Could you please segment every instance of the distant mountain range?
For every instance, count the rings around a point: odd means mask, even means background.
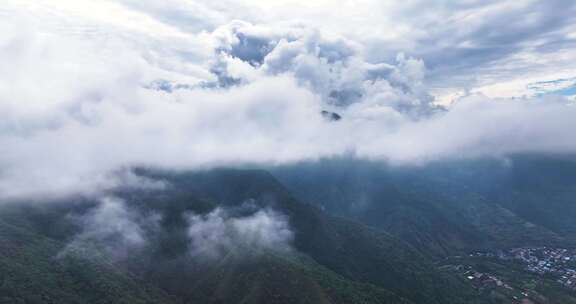
[[[316,205],[330,213],[350,218],[374,227],[382,229],[426,252],[436,256],[443,256],[478,249],[562,244],[573,245],[576,235],[576,175],[576,159],[572,157],[547,157],[524,155],[518,155],[506,159],[468,160],[435,163],[427,166],[397,167],[357,160],[335,159],[274,169],[274,173],[298,198]]]
[[[571,158],[516,156],[506,160],[484,160],[438,163],[423,167],[395,167],[351,159],[334,159],[275,168],[249,170],[221,169],[199,172],[174,172],[140,169],[133,171],[141,177],[163,181],[165,187],[145,189],[119,189],[106,195],[122,203],[103,210],[105,204],[100,199],[79,197],[50,202],[2,204],[0,215],[0,303],[443,303],[510,303],[482,294],[470,282],[438,266],[444,258],[473,251],[521,246],[572,246],[575,235],[576,162]],[[113,217],[119,210],[131,220],[125,223]],[[100,212],[104,216],[97,222],[93,217]]]

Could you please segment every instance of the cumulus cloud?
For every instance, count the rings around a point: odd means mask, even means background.
[[[375,64],[365,61],[361,54],[362,46],[352,40],[334,34],[328,35],[304,26],[273,27],[253,25],[245,22],[236,21],[219,28],[213,34],[217,42],[216,51],[216,65],[213,69],[219,77],[220,85],[224,87],[245,82],[253,82],[266,77],[282,75],[289,75],[301,86],[321,97],[325,105],[346,106],[362,100],[378,99],[379,104],[388,102],[395,110],[421,112],[430,110],[432,98],[424,88],[423,83],[426,68],[422,61],[399,54],[392,65],[383,62]]]
[[[477,95],[464,97],[448,110],[436,106],[426,83],[427,63],[423,60],[400,54],[389,60],[375,60],[369,45],[361,36],[357,39],[300,22],[252,23],[236,21],[206,27],[199,31],[191,25],[163,22],[173,11],[168,7],[157,7],[148,3],[105,1],[117,18],[81,18],[75,15],[81,8],[56,14],[47,3],[27,11],[15,1],[1,12],[9,11],[9,21],[0,27],[0,75],[0,197],[4,199],[76,193],[95,193],[134,181],[126,172],[133,166],[188,169],[254,164],[279,164],[352,153],[357,156],[407,164],[454,157],[499,156],[519,152],[555,153],[574,153],[576,148],[569,136],[576,123],[574,107],[564,100],[540,99],[493,100]],[[321,114],[323,110],[334,111],[343,118],[337,121],[325,120]],[[209,24],[219,23],[223,15],[215,14]],[[134,22],[121,22],[121,16]],[[192,14],[191,8],[181,13]]]
[[[493,96],[521,96],[525,94],[526,85],[532,82],[574,77],[575,61],[574,53],[576,25],[572,17],[576,11],[576,4],[562,0],[456,1],[439,1],[409,0],[400,2],[374,0],[352,1],[308,1],[298,0],[265,2],[252,0],[234,1],[219,1],[217,5],[210,1],[197,0],[193,2],[200,14],[194,14],[187,1],[171,1],[163,7],[154,1],[137,1],[154,19],[163,20],[185,31],[194,31],[199,29],[190,27],[189,23],[198,19],[198,15],[206,16],[202,21],[211,23],[205,27],[211,31],[229,20],[239,19],[261,24],[273,24],[300,21],[324,30],[330,30],[353,37],[364,45],[366,57],[371,62],[393,59],[399,51],[424,59],[430,69],[428,78],[434,85],[436,94],[446,97],[444,92],[464,92],[468,89]],[[184,13],[187,17],[184,22],[181,17]]]
[[[291,242],[293,238],[293,233],[290,228],[287,219],[281,214],[271,209],[261,209],[246,215],[236,215],[228,209],[218,208],[205,215],[190,215],[188,233],[191,242],[190,253],[192,257],[203,259],[219,259],[231,253],[236,255],[251,252],[268,251],[286,253],[291,251]]]

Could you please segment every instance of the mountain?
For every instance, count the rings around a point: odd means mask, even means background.
[[[495,189],[487,193],[488,197],[530,222],[548,229],[573,241],[576,237],[576,197],[576,158],[572,157],[568,158],[560,156],[542,158],[532,155],[524,155],[515,157],[502,183]]]
[[[404,298],[421,303],[449,303],[463,298],[469,291],[452,278],[439,273],[429,260],[410,246],[386,233],[344,219],[328,216],[315,207],[299,202],[270,173],[260,170],[215,170],[203,173],[177,174],[170,176],[166,174],[149,176],[157,179],[161,177],[176,189],[183,189],[201,199],[214,202],[221,206],[236,207],[243,202],[250,200],[261,208],[271,207],[288,217],[289,225],[294,232],[293,245],[297,252],[305,256],[305,259],[317,264],[314,268],[326,269],[340,277],[350,281],[371,284]],[[171,206],[178,205],[174,203],[167,203]]]
[[[425,254],[438,258],[477,250],[507,248],[522,246],[572,246],[574,242],[575,215],[574,192],[576,185],[576,165],[570,158],[558,158],[518,155],[505,160],[467,160],[435,163],[423,166],[394,166],[353,159],[328,159],[317,162],[274,168],[271,172],[301,200],[317,206],[329,213],[352,219],[385,231],[411,244]]]
[[[15,216],[23,216],[10,212],[4,206],[0,223],[0,303],[176,303],[171,297],[161,290],[127,273],[117,270],[106,256],[93,255],[90,259],[74,254],[58,256],[65,244],[59,241],[44,236],[39,232],[25,226],[15,225],[4,219],[10,216],[10,221],[16,221]]]
[[[24,203],[3,205],[1,216],[4,226],[25,231],[31,240],[21,241],[22,235],[3,234],[3,246],[19,242],[28,255],[3,255],[3,265],[19,265],[23,270],[3,272],[4,281],[17,281],[20,275],[25,275],[31,286],[42,286],[48,296],[60,303],[74,303],[75,299],[83,299],[87,302],[126,303],[333,303],[457,303],[479,301],[474,290],[466,283],[449,273],[438,270],[431,260],[406,243],[386,233],[346,219],[330,216],[313,206],[300,202],[268,172],[257,170],[222,170],[201,172],[167,172],[135,170],[140,177],[163,181],[168,186],[155,189],[119,189],[108,195],[123,203],[126,215],[133,219],[131,223],[123,222],[110,212],[119,206],[112,205],[102,209],[107,204],[92,198],[73,198],[47,203]],[[243,233],[263,230],[263,223],[252,220],[267,212],[285,218],[292,237],[286,243],[290,248],[279,250],[280,242],[266,248],[257,242],[238,242],[224,234],[216,240],[218,253],[210,256],[196,256],[190,239],[191,218],[198,219],[201,227],[208,227],[208,237],[222,227],[227,234],[238,223],[248,223]],[[31,293],[23,284],[9,284],[0,295],[10,299],[20,299],[10,296]],[[133,239],[134,224],[147,240],[146,245],[118,242],[129,236]],[[104,237],[86,231],[87,226],[99,233],[110,228],[121,228],[126,235],[111,234]],[[68,259],[78,259],[81,271],[68,270]],[[95,214],[103,214],[115,221],[94,221]],[[77,285],[98,286],[104,279],[103,290],[82,288]],[[57,279],[46,283],[44,276],[49,274]],[[246,237],[236,231],[235,237]],[[33,303],[26,298],[20,302]],[[259,234],[248,236],[261,238]]]
[[[7,303],[392,303],[510,303],[538,278],[512,262],[477,257],[462,259],[457,256],[477,250],[493,250],[518,246],[571,246],[575,227],[570,218],[574,211],[572,201],[576,168],[570,159],[517,156],[504,161],[484,160],[441,163],[416,167],[397,167],[349,159],[335,159],[263,170],[218,169],[199,172],[182,172],[134,169],[135,176],[153,186],[141,188],[119,188],[100,197],[73,197],[47,202],[3,203],[0,207],[0,300]],[[554,277],[547,277],[531,291],[534,299],[576,299],[573,293],[556,284]],[[492,273],[512,284],[512,289],[492,289],[469,280],[471,268],[489,278]]]

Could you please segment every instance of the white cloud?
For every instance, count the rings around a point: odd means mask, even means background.
[[[85,215],[72,217],[79,226],[81,230],[63,250],[59,255],[64,255],[72,253],[83,252],[93,246],[104,251],[112,257],[116,259],[120,259],[128,257],[131,253],[142,248],[146,245],[146,239],[144,230],[138,222],[147,221],[147,225],[155,225],[159,219],[152,216],[145,219],[137,217],[127,209],[123,200],[115,197],[104,197],[99,200],[99,204]]]
[[[205,215],[193,215],[189,217],[189,223],[188,234],[191,242],[190,253],[194,258],[207,259],[219,259],[231,253],[237,255],[249,252],[257,252],[261,250],[286,253],[292,250],[291,245],[293,234],[285,217],[277,212],[269,209],[261,209],[247,216],[234,216],[230,214],[229,210],[218,208]]]
[[[484,157],[503,157],[507,155],[520,153],[571,154],[576,153],[576,143],[572,140],[571,129],[575,128],[576,107],[563,98],[552,96],[535,99],[510,100],[508,99],[494,100],[481,95],[470,95],[462,98],[447,112],[432,118],[402,125],[397,131],[383,136],[372,144],[360,145],[358,155],[373,158],[384,158],[399,163],[423,163],[440,159]]]
[[[33,9],[13,1],[0,14],[10,12],[9,22],[0,25],[0,198],[11,198],[94,192],[124,184],[129,179],[115,173],[134,166],[192,169],[243,164],[276,164],[348,153],[400,163],[413,163],[453,157],[499,156],[518,152],[571,153],[576,151],[569,136],[576,123],[574,107],[549,100],[520,100],[496,101],[477,96],[463,98],[447,113],[434,107],[426,82],[426,62],[402,54],[389,61],[374,61],[373,49],[362,35],[352,40],[345,30],[316,28],[301,22],[274,22],[255,25],[239,21],[214,26],[214,30],[196,31],[189,25],[167,24],[155,14],[171,15],[171,8],[127,2],[122,5],[109,1],[89,13],[71,4],[27,1]],[[320,113],[323,109],[336,111],[344,118],[336,122],[325,121]],[[215,23],[231,12],[224,9],[209,22]],[[150,32],[144,30],[155,22],[166,25]],[[220,11],[209,4],[197,2],[207,9]],[[103,19],[109,9],[115,13]]]

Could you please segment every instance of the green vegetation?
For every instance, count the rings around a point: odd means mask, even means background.
[[[80,219],[99,207],[98,201],[87,198],[71,198],[54,202],[7,205],[0,207],[0,303],[367,303],[508,303],[521,290],[533,291],[536,303],[572,303],[574,295],[550,278],[543,278],[503,262],[466,260],[470,267],[500,277],[516,289],[482,288],[451,268],[442,258],[471,250],[530,244],[567,243],[569,225],[554,226],[543,219],[538,223],[528,215],[539,211],[536,204],[529,204],[529,214],[515,211],[518,206],[503,202],[511,195],[500,188],[488,187],[480,181],[493,179],[495,169],[485,164],[479,167],[490,169],[469,177],[448,167],[399,171],[361,164],[362,169],[323,164],[323,176],[304,170],[304,178],[296,179],[280,169],[274,172],[290,185],[290,192],[268,172],[259,170],[215,170],[197,173],[136,170],[137,174],[166,181],[168,187],[161,189],[121,189],[108,195],[123,199],[129,213],[145,235],[146,244],[137,248],[119,248],[129,253],[119,258],[110,253],[110,244],[84,243],[70,251],[68,245],[84,230]],[[189,216],[209,214],[217,208],[230,209],[230,216],[240,218],[261,210],[272,209],[285,216],[294,237],[290,243],[292,250],[284,252],[247,246],[228,248],[223,255],[210,259],[199,259],[190,254]],[[509,193],[526,198],[530,192],[518,181]],[[571,187],[567,184],[539,190],[543,198],[559,187]],[[470,178],[478,181],[474,187],[468,187]],[[322,208],[342,217],[326,214]],[[301,202],[297,197],[304,197],[309,204]]]
[[[472,282],[484,299],[492,303],[517,303],[522,299],[527,299],[531,301],[530,303],[567,303],[576,303],[576,291],[565,288],[556,282],[556,277],[552,275],[540,275],[533,273],[527,272],[522,264],[511,260],[501,260],[496,258],[478,257],[460,257],[447,260],[443,262],[450,265],[459,265],[458,269],[451,268],[453,272],[459,274],[463,280]],[[503,283],[503,285],[496,285],[493,280],[485,279],[487,275],[492,277]],[[484,276],[480,278],[468,279],[467,276],[481,273]]]
[[[94,254],[92,259],[88,259],[74,255],[58,256],[63,248],[63,244],[22,228],[14,226],[0,219],[0,303],[175,303],[164,292],[117,269],[104,258]]]
[[[576,230],[576,204],[572,204],[576,191],[576,163],[570,158],[555,158],[516,156],[505,162],[498,160],[464,160],[444,163],[440,162],[421,167],[393,167],[367,161],[348,159],[332,159],[281,168],[274,168],[272,172],[301,200],[319,207],[329,213],[358,221],[387,232],[412,245],[424,254],[437,258],[482,249],[524,246],[559,245],[572,246]]]

